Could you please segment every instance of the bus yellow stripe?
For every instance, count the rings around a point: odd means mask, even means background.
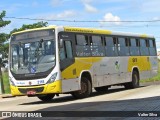
[[[67,79],[75,78],[79,77],[81,72],[84,70],[90,70],[93,64],[94,63],[98,62],[102,60],[102,57],[81,57],[83,58],[78,57],[80,58],[75,58],[75,63],[70,66],[63,71],[62,72],[62,78]],[[73,74],[73,70],[76,70],[76,74]]]
[[[145,56],[131,56],[130,58],[129,56],[128,65],[128,72],[131,72],[133,67],[137,66],[140,71],[144,71],[151,70],[151,65],[149,59],[149,57]]]

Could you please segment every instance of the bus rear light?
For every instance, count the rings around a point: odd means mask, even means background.
[[[58,73],[57,72],[53,74],[50,78],[47,83],[51,83],[55,81],[56,78]]]

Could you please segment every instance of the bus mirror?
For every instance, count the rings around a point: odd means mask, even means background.
[[[63,39],[60,39],[60,48],[63,48]]]

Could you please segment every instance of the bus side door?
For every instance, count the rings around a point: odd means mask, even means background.
[[[76,78],[76,72],[74,67],[73,66],[73,65],[75,61],[74,55],[75,56],[73,51],[74,47],[73,49],[74,45],[73,46],[74,42],[74,38],[73,35],[69,33],[62,32],[60,33],[59,34],[59,43],[61,44],[60,47],[59,53],[60,57],[60,68],[62,72],[62,78],[69,79]]]

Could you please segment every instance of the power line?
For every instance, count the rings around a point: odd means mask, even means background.
[[[3,18],[16,19],[31,20],[36,20],[47,21],[62,22],[117,22],[132,23],[133,22],[138,23],[153,22],[160,22],[160,19],[154,20],[131,20],[117,21],[113,21],[99,20],[100,21],[96,20],[67,20],[61,19],[63,20],[49,19],[44,19],[40,18],[42,19],[38,18],[29,18],[15,17],[5,17]]]

